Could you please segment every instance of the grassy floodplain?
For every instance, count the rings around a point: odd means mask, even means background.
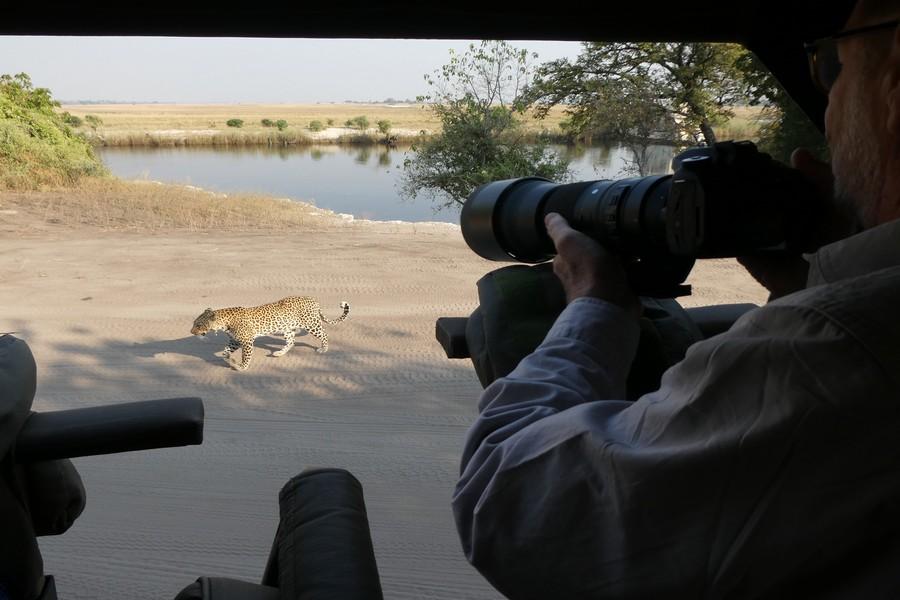
[[[719,140],[750,140],[757,141],[760,127],[765,116],[762,107],[756,106],[738,106],[733,108],[733,117],[726,123],[718,127],[713,128]]]
[[[421,131],[436,133],[441,126],[428,106],[417,104],[394,104],[335,103],[331,104],[88,104],[64,105],[61,109],[83,119],[87,114],[99,117],[103,123],[94,130],[86,124],[79,127],[96,146],[232,146],[312,144],[317,143],[373,143],[384,137],[377,130],[376,122],[383,120],[391,122],[391,133],[399,143],[413,141]],[[721,139],[755,139],[760,109],[753,107],[736,107],[734,119],[715,130]],[[544,121],[526,117],[526,130],[537,135],[543,132],[562,139],[560,124],[566,117],[564,107],[555,107]],[[364,115],[371,125],[365,132],[344,125],[347,120]],[[287,121],[288,125],[283,131],[261,125],[263,119]],[[244,125],[239,128],[226,126],[228,119],[241,119]],[[320,131],[312,131],[308,125],[318,120],[324,128]]]
[[[93,131],[87,124],[79,127],[95,144],[110,146],[220,145],[288,145],[292,144],[376,142],[384,137],[378,131],[376,123],[382,119],[391,122],[391,135],[401,142],[414,140],[421,132],[434,133],[441,127],[429,107],[419,104],[380,104],[342,103],[338,104],[88,104],[64,105],[61,109],[83,119],[87,114],[99,117],[103,123]],[[565,117],[563,109],[557,109],[544,121],[529,119],[526,123],[527,130],[536,134],[546,131],[551,134],[560,134],[559,124]],[[364,132],[344,125],[347,120],[364,115],[371,126]],[[262,119],[287,121],[288,125],[283,131],[262,125]],[[229,119],[240,119],[244,122],[241,128],[230,127],[226,124]],[[308,125],[317,120],[324,127],[322,131],[312,131]]]

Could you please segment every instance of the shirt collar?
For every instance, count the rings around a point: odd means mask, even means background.
[[[834,243],[824,246],[814,253],[806,256],[810,264],[807,287],[825,284],[863,275],[882,269],[900,265],[900,218],[877,226]]]

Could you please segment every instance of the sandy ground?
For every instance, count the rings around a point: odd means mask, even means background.
[[[349,468],[363,483],[379,569],[386,598],[421,599],[497,598],[497,594],[463,558],[448,507],[465,432],[474,417],[480,387],[468,361],[447,361],[434,338],[434,321],[439,316],[468,315],[476,305],[475,280],[498,264],[482,261],[466,247],[456,227],[432,225],[337,223],[294,233],[174,233],[150,235],[48,226],[20,233],[15,214],[0,215],[0,331],[15,331],[31,345],[40,369],[35,410],[47,410],[188,395],[202,396],[206,409],[205,442],[200,446],[76,459],[89,493],[86,512],[64,536],[41,539],[46,571],[55,575],[62,599],[166,599],[200,575],[223,575],[255,581],[261,577],[277,521],[276,493],[288,478],[306,468],[324,466]],[[348,321],[329,327],[330,351],[323,355],[313,352],[314,339],[306,335],[286,357],[271,357],[281,340],[261,337],[249,372],[236,372],[214,355],[226,344],[223,335],[205,340],[189,335],[190,323],[205,308],[266,303],[289,295],[313,295],[321,301],[326,316],[336,317],[343,299],[352,305]],[[732,261],[714,261],[694,269],[695,293],[685,305],[764,300],[764,293]]]

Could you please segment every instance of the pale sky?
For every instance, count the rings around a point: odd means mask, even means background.
[[[428,91],[422,77],[446,64],[450,47],[463,52],[470,42],[455,40],[386,40],[217,38],[0,36],[0,74],[29,73],[35,86],[50,88],[54,98],[62,101],[93,100],[193,103],[300,103],[358,101],[413,98]],[[538,63],[562,57],[576,57],[581,49],[580,42],[514,41],[513,45],[539,54]]]

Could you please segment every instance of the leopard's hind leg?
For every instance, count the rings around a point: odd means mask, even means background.
[[[317,324],[311,326],[308,331],[311,334],[321,341],[321,346],[315,350],[317,351],[315,352],[324,353],[328,351],[328,342],[327,335],[320,323],[315,323]]]
[[[287,353],[294,345],[294,338],[295,334],[294,331],[289,330],[284,332],[285,346],[279,350],[273,352],[273,356],[281,356]]]

